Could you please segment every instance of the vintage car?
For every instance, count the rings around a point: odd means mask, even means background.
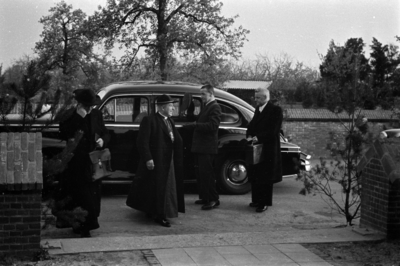
[[[177,128],[183,138],[184,152],[185,182],[196,182],[194,171],[193,155],[190,151],[192,132],[181,127],[186,123],[195,119],[201,110],[203,104],[200,95],[200,89],[201,85],[178,82],[138,81],[120,82],[109,85],[97,93],[103,102],[97,107],[103,114],[103,118],[111,136],[109,147],[111,154],[111,166],[114,173],[103,182],[120,183],[129,182],[135,174],[139,160],[136,144],[136,139],[141,120],[146,116],[157,111],[155,101],[158,96],[166,94],[177,100],[173,117]],[[215,163],[215,168],[218,186],[223,192],[231,194],[243,194],[250,190],[247,172],[248,166],[246,162],[244,147],[240,141],[245,139],[246,128],[254,113],[254,108],[246,102],[239,98],[222,90],[216,89],[215,94],[216,99],[221,107],[222,113],[218,136],[219,140],[219,148]],[[300,151],[300,147],[287,141],[282,135],[281,137],[281,146],[284,176],[293,176],[298,174],[300,170],[307,170],[309,157]]]
[[[126,81],[112,84],[100,90],[97,95],[101,98],[101,104],[95,107],[103,113],[103,118],[111,136],[109,147],[111,154],[111,166],[113,171],[111,176],[104,179],[103,184],[129,184],[134,176],[140,159],[136,145],[136,139],[142,118],[157,111],[155,101],[158,96],[166,94],[177,100],[175,104],[175,111],[172,117],[183,139],[184,145],[185,183],[195,183],[193,155],[190,151],[192,132],[182,127],[183,124],[194,121],[201,110],[203,104],[200,95],[201,85],[179,82],[141,81]],[[251,188],[248,178],[248,166],[245,147],[243,141],[246,135],[246,129],[254,114],[254,107],[237,97],[220,89],[216,89],[215,94],[216,99],[221,107],[222,115],[218,133],[219,141],[219,149],[215,161],[215,168],[218,186],[222,192],[232,194],[243,194],[248,192]],[[290,142],[281,134],[281,150],[283,166],[283,173],[284,177],[296,176],[302,170],[308,171],[310,167],[309,160],[310,156],[301,152],[300,147]],[[58,135],[58,124],[52,124],[43,126],[46,122],[46,117],[34,125],[32,129],[43,132],[42,150],[45,157],[50,158],[61,151],[65,145],[65,141],[61,141]],[[7,126],[19,126],[20,120],[20,115],[11,115],[7,120],[11,123]]]

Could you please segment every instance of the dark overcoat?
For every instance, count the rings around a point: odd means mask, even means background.
[[[220,124],[221,118],[221,109],[216,99],[205,106],[201,111],[196,122],[193,134],[193,138],[191,152],[195,153],[208,154],[218,154],[218,129]]]
[[[171,141],[167,126],[163,120],[164,118],[157,113],[143,118],[141,122],[137,139],[137,146],[140,157],[140,159],[135,179],[133,181],[132,187],[127,199],[127,205],[135,209],[151,214],[164,215],[158,211],[163,209],[166,193],[167,182],[172,158],[174,163],[175,179],[178,204],[178,211],[184,213],[185,211],[183,187],[183,150],[182,139],[172,119],[168,118],[172,127],[174,135],[174,142]],[[153,170],[147,170],[146,161],[153,160],[155,166]]]
[[[83,135],[74,152],[74,155],[68,164],[68,166],[63,176],[62,185],[68,195],[72,197],[74,204],[83,208],[89,212],[89,216],[94,217],[98,217],[100,213],[100,206],[101,196],[100,191],[101,181],[92,182],[92,163],[89,156],[89,152],[95,150],[96,144],[96,136],[102,138],[104,142],[103,149],[107,147],[110,137],[109,133],[104,124],[102,114],[98,109],[93,109],[90,114],[86,115],[84,119],[75,111],[72,112],[71,116],[64,121],[60,122],[60,135],[62,139],[67,140],[74,138],[75,134],[78,130],[83,131]]]
[[[256,108],[254,117],[248,125],[246,135],[252,137],[257,136],[258,141],[263,144],[263,151],[264,161],[250,167],[250,177],[252,182],[257,181],[257,183],[266,184],[273,184],[282,181],[282,164],[280,144],[280,133],[283,117],[282,109],[280,107],[273,104],[269,101],[260,114],[259,107]]]

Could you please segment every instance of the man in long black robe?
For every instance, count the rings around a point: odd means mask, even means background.
[[[145,212],[149,216],[154,217],[156,222],[165,227],[170,227],[170,223],[166,218],[173,218],[178,216],[178,212],[185,212],[183,189],[183,149],[181,136],[176,129],[173,120],[170,118],[174,109],[173,100],[167,95],[161,95],[157,100],[158,112],[142,119],[137,140],[137,145],[140,156],[140,160],[137,172],[127,199],[127,205],[135,209]]]
[[[257,105],[255,114],[248,126],[246,134],[249,139],[254,143],[263,143],[263,148],[262,152],[265,160],[250,167],[250,175],[252,187],[252,202],[250,203],[250,207],[256,207],[256,212],[263,212],[268,209],[268,206],[272,206],[273,190],[273,184],[282,181],[282,165],[280,145],[280,133],[283,117],[282,109],[270,102],[270,94],[267,88],[256,89],[255,98]]]

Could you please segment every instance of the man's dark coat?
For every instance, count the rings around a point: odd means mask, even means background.
[[[190,151],[194,153],[211,154],[218,154],[218,130],[221,118],[221,109],[216,99],[208,104],[202,109],[196,122],[196,125],[194,129],[192,147]]]
[[[260,114],[258,106],[256,110],[255,114],[248,126],[246,136],[257,136],[258,141],[263,144],[263,153],[265,160],[258,164],[252,166],[251,177],[252,181],[257,178],[257,183],[272,184],[282,181],[282,168],[280,142],[280,133],[283,117],[282,109],[278,106],[274,105],[269,101]]]
[[[100,213],[101,190],[100,189],[101,181],[92,182],[92,163],[89,156],[89,153],[96,149],[96,135],[104,140],[103,148],[106,148],[110,138],[110,136],[104,124],[102,114],[99,110],[93,109],[90,114],[86,115],[83,119],[74,109],[71,113],[70,117],[60,123],[60,135],[62,139],[66,140],[74,138],[76,132],[80,129],[84,133],[78,145],[73,153],[75,154],[70,161],[61,181],[62,190],[67,194],[72,197],[75,205],[80,206],[89,212],[89,218],[98,217]]]
[[[140,160],[136,176],[133,182],[132,187],[127,199],[127,205],[135,209],[151,214],[164,215],[156,210],[163,210],[166,192],[166,184],[173,154],[176,187],[178,204],[178,211],[184,213],[185,211],[183,185],[183,150],[182,139],[175,127],[173,120],[168,117],[174,133],[174,142],[171,141],[167,126],[163,120],[164,118],[158,113],[143,118],[141,123],[137,140],[137,145],[140,157]],[[146,164],[148,160],[153,160],[155,166],[153,170],[148,170]]]

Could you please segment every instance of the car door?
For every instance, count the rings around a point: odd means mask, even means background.
[[[188,110],[180,110],[180,116],[173,118],[176,122],[178,130],[183,140],[184,169],[185,175],[186,175],[185,179],[186,183],[190,183],[196,181],[194,161],[194,155],[191,151],[192,142],[193,138],[193,128],[183,128],[182,125],[190,122],[197,121],[199,113],[200,113],[202,106],[201,98],[198,96],[194,96],[191,100],[191,102],[187,109]]]
[[[140,158],[137,149],[136,140],[140,124],[143,118],[149,114],[150,110],[150,103],[151,95],[140,94],[138,95],[123,95],[111,97],[100,107],[106,127],[109,131],[111,138],[110,137],[109,147],[111,154],[111,166],[114,174],[109,179],[128,178],[132,178],[137,169]]]

